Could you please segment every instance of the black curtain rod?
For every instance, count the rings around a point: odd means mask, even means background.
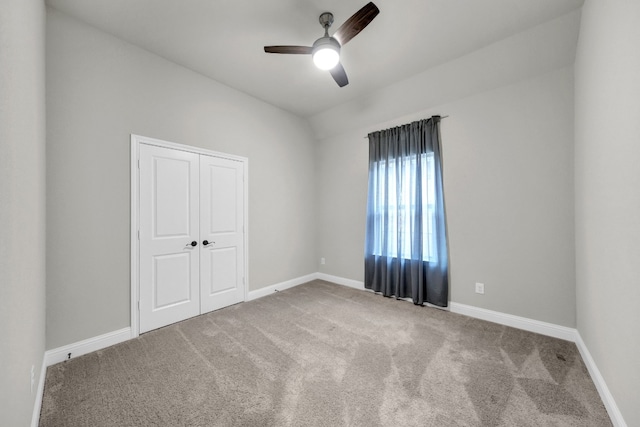
[[[450,116],[446,115],[444,116],[439,116],[441,120],[442,119],[447,118]],[[368,134],[367,136],[363,137],[364,139],[368,139]],[[431,117],[435,117],[437,116],[433,116]]]

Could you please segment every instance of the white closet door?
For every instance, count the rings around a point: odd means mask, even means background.
[[[199,237],[199,155],[182,151],[140,144],[140,191],[139,221],[140,227],[140,252],[139,257],[140,291],[140,334],[200,314],[199,291],[199,252],[201,245]]]
[[[202,246],[200,250],[200,300],[201,314],[244,301],[244,241],[243,218],[244,206],[243,163],[239,161],[216,157],[201,155],[200,160],[200,230]]]

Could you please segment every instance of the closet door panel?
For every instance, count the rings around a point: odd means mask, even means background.
[[[140,220],[139,270],[140,274],[140,333],[161,327],[200,314],[199,265],[199,156],[192,153],[149,145],[140,145]],[[192,246],[192,242],[196,242],[196,246]]]
[[[201,312],[204,313],[244,301],[244,203],[243,162],[219,157],[200,155],[200,195],[201,241],[202,245],[200,253],[201,274],[200,299]]]

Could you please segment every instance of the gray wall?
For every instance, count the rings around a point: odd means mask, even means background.
[[[640,2],[622,0],[606,2],[587,0],[584,5],[575,69],[575,140],[577,311],[578,330],[605,380],[628,426],[640,426],[640,308],[640,79],[640,49]]]
[[[44,3],[40,0],[4,0],[0,9],[0,426],[23,426],[30,425],[45,346],[45,112],[44,39],[45,17]],[[30,377],[32,365],[35,371],[35,382],[33,394],[30,389]]]
[[[101,32],[50,8],[47,17],[47,131],[48,143],[47,166],[47,276],[47,348],[53,348],[130,326],[130,252],[129,248],[130,210],[130,133],[137,134],[247,157],[249,161],[249,276],[251,290],[315,272],[315,197],[313,193],[314,171],[312,136],[307,123],[301,119]]]
[[[568,67],[532,79],[326,139],[317,147],[319,209],[318,256],[326,258],[326,265],[318,266],[322,273],[363,281],[363,252],[367,183],[368,142],[363,137],[369,132],[437,114],[449,115],[442,123],[445,193],[450,245],[451,277],[451,301],[571,327],[575,327],[575,304],[573,196],[573,69]],[[474,294],[475,281],[485,283],[485,295]]]

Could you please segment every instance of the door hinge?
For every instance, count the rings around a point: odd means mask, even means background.
[[[140,168],[140,159],[137,160],[137,166],[139,170]]]
[[[140,240],[140,231],[138,228],[137,233],[137,239]]]
[[[137,301],[137,306],[139,312],[140,310],[140,301]]]

